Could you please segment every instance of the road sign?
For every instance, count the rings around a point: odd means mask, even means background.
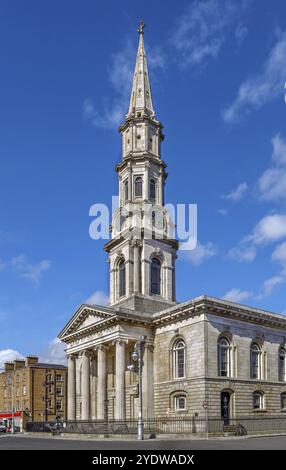
[[[205,399],[205,401],[203,401],[203,408],[206,409],[208,408],[208,403]]]

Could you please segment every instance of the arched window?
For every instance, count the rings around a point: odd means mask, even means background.
[[[136,177],[135,180],[135,197],[142,197],[142,177]]]
[[[160,295],[161,293],[161,265],[160,261],[157,258],[153,258],[151,264],[151,294],[155,294]]]
[[[185,345],[184,340],[180,339],[175,342],[172,352],[173,360],[173,378],[181,378],[185,377]]]
[[[279,351],[279,380],[285,382],[286,380],[286,353],[285,349],[281,347]]]
[[[265,403],[264,397],[264,393],[260,391],[255,391],[253,394],[253,409],[259,410],[263,410],[264,408]]]
[[[182,393],[178,393],[173,395],[173,400],[172,406],[173,410],[178,411],[183,411],[187,409],[186,402],[186,395]]]
[[[127,179],[124,183],[124,198],[125,202],[127,202],[129,197],[128,185],[128,181]]]
[[[125,262],[123,258],[119,263],[118,267],[119,273],[119,297],[125,296],[126,290],[126,279],[125,266]]]
[[[281,396],[281,410],[286,410],[286,392],[282,392],[280,398]]]
[[[257,343],[253,343],[251,346],[250,355],[251,378],[254,379],[261,379],[262,377],[262,352],[260,347]]]
[[[154,199],[156,199],[156,181],[152,178],[151,180],[150,178],[150,182],[149,189],[150,199],[156,200]]]
[[[218,366],[219,376],[231,377],[231,358],[230,351],[231,353],[230,342],[225,337],[221,337],[218,343]]]

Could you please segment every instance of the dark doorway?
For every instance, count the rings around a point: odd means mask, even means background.
[[[225,425],[227,425],[229,424],[230,416],[230,393],[228,392],[221,392],[221,416],[223,419]]]

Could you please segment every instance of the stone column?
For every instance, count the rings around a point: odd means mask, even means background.
[[[106,364],[106,347],[102,345],[98,347],[97,352],[97,357],[98,363],[97,368],[98,372],[97,383],[97,420],[104,420],[104,403],[106,399],[106,388],[107,383]]]
[[[120,340],[116,341],[116,400],[115,419],[120,420],[125,420],[125,342]]]
[[[154,418],[154,362],[153,353],[154,349],[153,345],[146,344],[144,348],[143,359],[143,374],[142,381],[143,403],[143,418]]]
[[[139,288],[140,282],[139,284],[140,277],[140,273],[139,256],[139,252],[140,246],[138,241],[134,241],[133,243],[134,255],[134,268],[133,266],[134,272],[133,287],[134,293],[136,293],[140,291],[140,286]]]
[[[82,358],[82,420],[86,420],[90,419],[90,359],[88,351],[84,351]]]
[[[164,205],[163,194],[164,193],[163,188],[164,183],[163,180],[163,176],[162,171],[161,169],[159,173],[158,184],[158,204],[160,205]]]
[[[75,356],[69,355],[68,358],[68,420],[72,421],[76,419],[76,360]]]

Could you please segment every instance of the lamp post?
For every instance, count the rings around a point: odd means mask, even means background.
[[[143,363],[143,351],[146,339],[146,336],[141,336],[139,340],[135,344],[134,349],[131,355],[132,361],[135,363],[128,366],[128,369],[136,373],[138,377],[138,395],[139,401],[138,412],[137,435],[138,440],[144,440],[144,432],[143,415],[142,411],[143,407],[142,379]]]

